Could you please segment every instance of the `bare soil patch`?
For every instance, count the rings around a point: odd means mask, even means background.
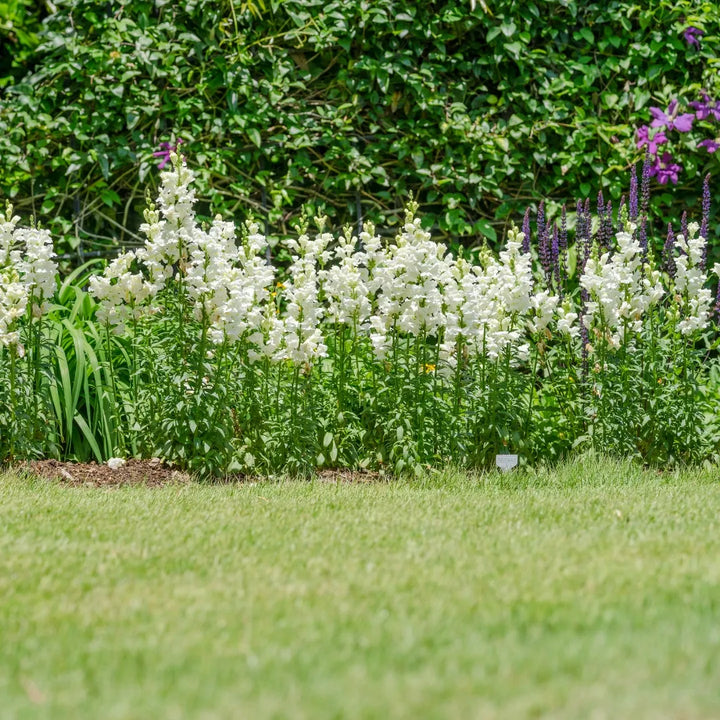
[[[190,476],[166,465],[157,460],[140,460],[130,459],[121,467],[113,470],[107,464],[62,462],[57,460],[42,460],[25,463],[19,468],[41,478],[63,482],[70,485],[100,487],[130,485],[141,485],[156,487],[168,484],[186,483],[190,481]]]
[[[37,477],[74,486],[101,487],[131,485],[142,485],[150,487],[159,487],[169,484],[187,483],[192,480],[191,476],[158,460],[145,460],[129,459],[119,468],[113,469],[106,464],[66,462],[55,460],[43,460],[24,462],[17,469],[29,473]],[[374,483],[387,481],[386,477],[376,471],[336,469],[324,469],[317,473],[317,480],[324,483],[356,484],[361,483]],[[223,483],[252,482],[261,482],[265,479],[237,474],[218,481]]]

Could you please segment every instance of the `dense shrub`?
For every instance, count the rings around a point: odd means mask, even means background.
[[[27,72],[13,81],[6,55],[0,113],[0,192],[16,197],[19,210],[50,216],[53,230],[65,239],[60,247],[90,251],[113,241],[138,242],[129,229],[143,208],[143,179],[151,179],[158,144],[182,138],[206,185],[215,189],[207,213],[251,208],[284,234],[304,203],[328,214],[334,226],[359,218],[399,217],[409,194],[415,192],[426,211],[425,221],[444,235],[495,238],[519,207],[544,197],[565,200],[579,192],[585,198],[602,186],[618,207],[623,167],[642,156],[635,144],[635,128],[649,121],[649,106],[697,100],[702,87],[716,93],[719,3],[665,0],[643,5],[625,0],[581,3],[551,0],[478,2],[473,10],[468,0],[441,0],[419,3],[408,0],[277,0],[99,3],[86,0],[60,0],[36,8],[46,16],[37,49],[26,59]],[[696,174],[707,170],[714,157],[690,149],[682,159],[685,171],[676,190],[657,195],[657,203],[685,203],[697,193]],[[689,43],[683,32],[692,25],[705,31],[697,43]]]
[[[39,39],[36,33],[40,30],[41,6],[33,0],[1,0],[0,5],[0,87],[12,83],[14,79],[21,77],[27,70],[27,60],[37,46]]]

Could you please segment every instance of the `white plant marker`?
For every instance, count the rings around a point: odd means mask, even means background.
[[[503,472],[507,472],[515,468],[518,464],[518,454],[497,454],[496,457],[496,466]]]

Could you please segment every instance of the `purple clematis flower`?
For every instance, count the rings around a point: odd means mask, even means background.
[[[695,110],[695,115],[698,120],[713,119],[720,122],[720,101],[712,100],[706,92],[702,91],[703,101],[693,101],[688,104]]]
[[[718,139],[707,139],[698,143],[698,147],[704,147],[708,153],[713,153],[720,149],[720,142],[718,142]]]
[[[689,45],[699,47],[700,45],[700,38],[706,33],[702,30],[693,26],[688,26],[683,32],[683,37],[688,44]]]
[[[670,181],[676,185],[678,181],[678,175],[682,170],[682,166],[674,162],[674,159],[669,152],[664,152],[661,158],[656,158],[654,163],[649,167],[649,176],[656,176],[659,183],[665,185]]]
[[[650,107],[650,112],[654,119],[651,123],[651,128],[666,128],[670,131],[674,129],[680,132],[689,132],[692,128],[692,123],[695,118],[695,114],[684,114],[678,115],[678,102],[675,98],[670,103],[665,113],[660,108],[654,107]]]
[[[170,162],[172,153],[177,152],[179,147],[183,140],[179,138],[174,146],[167,142],[161,142],[160,145],[161,150],[153,153],[153,157],[162,158],[158,164],[158,168],[162,170]]]
[[[647,146],[647,152],[654,156],[658,151],[658,146],[667,142],[667,137],[662,130],[657,131],[651,138],[650,133],[650,126],[644,125],[637,129],[637,148],[640,149],[645,146]]]

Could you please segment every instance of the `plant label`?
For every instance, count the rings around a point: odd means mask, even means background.
[[[514,468],[518,465],[518,454],[497,454],[496,457],[496,466],[503,472],[507,472]]]

